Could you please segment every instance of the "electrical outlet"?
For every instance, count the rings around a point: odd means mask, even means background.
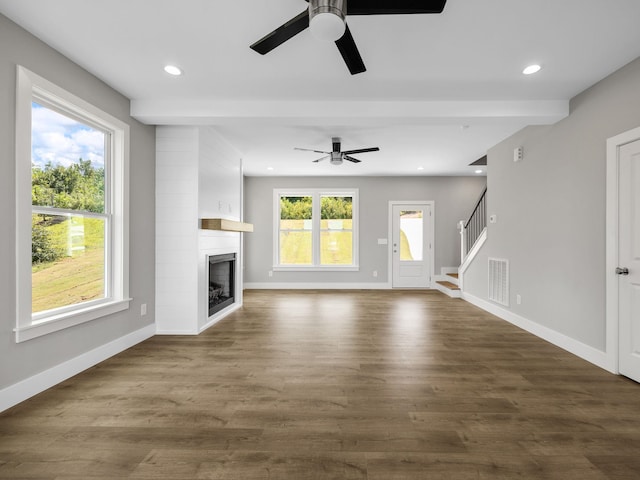
[[[521,304],[522,300],[521,295],[519,294],[517,295],[516,296],[516,302],[519,306]]]
[[[141,308],[140,313],[141,316],[145,316],[147,313],[147,304],[141,304]]]
[[[273,271],[268,271],[268,275],[269,277],[273,277]]]
[[[513,161],[516,162],[523,160],[524,152],[523,147],[521,146],[514,149],[514,157]]]
[[[377,277],[378,276],[378,272],[377,271],[373,271],[373,277]]]

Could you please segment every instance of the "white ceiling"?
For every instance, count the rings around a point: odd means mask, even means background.
[[[457,175],[474,174],[468,164],[485,154],[487,149],[526,125],[555,122],[568,114],[568,99],[640,55],[640,0],[449,0],[442,15],[352,16],[347,20],[368,71],[351,77],[334,45],[317,41],[307,30],[263,57],[248,46],[306,8],[305,0],[19,0],[0,0],[1,12],[131,99],[133,116],[149,124],[214,124],[241,153],[247,175]],[[382,151],[357,155],[363,163],[332,166],[328,162],[312,163],[317,154],[292,150],[294,146],[330,151],[332,136],[342,137],[344,149],[378,146]],[[167,62],[182,67],[184,75],[175,79],[162,71]],[[541,63],[543,70],[534,76],[521,75],[522,68],[531,63]]]

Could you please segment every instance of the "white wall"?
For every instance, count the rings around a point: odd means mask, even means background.
[[[457,222],[468,217],[485,186],[485,177],[258,177],[245,177],[245,209],[247,221],[254,223],[255,231],[245,237],[245,285],[258,285],[265,286],[281,283],[339,283],[375,286],[388,283],[388,247],[377,243],[378,238],[388,238],[389,201],[408,201],[435,200],[435,274],[439,274],[441,267],[458,267],[460,260],[460,244]],[[273,272],[273,278],[267,275],[273,266],[273,188],[306,188],[354,187],[359,189],[360,213],[360,270],[356,272]],[[372,275],[374,270],[378,272],[378,278]]]
[[[0,14],[0,203],[4,227],[0,233],[0,342],[0,409],[41,390],[148,336],[153,334],[154,310],[154,239],[155,129],[141,124],[129,116],[130,105],[129,100]],[[15,243],[15,120],[16,65],[22,65],[130,125],[130,275],[129,282],[132,301],[128,310],[19,344],[15,343],[14,329],[16,320]],[[142,302],[148,305],[147,316],[140,316]]]
[[[590,350],[604,352],[606,343],[605,332],[605,147],[607,138],[640,125],[640,58],[573,98],[569,117],[550,127],[528,127],[488,151],[488,213],[497,215],[498,223],[489,225],[487,242],[464,278],[465,293],[481,300],[487,300],[487,258],[491,256],[509,259],[511,280],[510,305],[504,311],[526,321],[532,329],[541,328],[551,340],[573,351]],[[513,163],[513,149],[519,146],[524,146],[524,161]],[[515,301],[518,293],[523,300],[520,306]],[[589,360],[597,362],[598,355],[594,354]]]
[[[157,332],[163,334],[197,334],[212,323],[208,313],[206,256],[224,253],[238,253],[237,270],[236,307],[242,303],[241,252],[241,238],[239,233],[201,230],[199,223],[200,218],[222,218],[241,220],[242,202],[242,173],[240,155],[212,128],[167,126],[157,128],[156,241],[156,288]]]

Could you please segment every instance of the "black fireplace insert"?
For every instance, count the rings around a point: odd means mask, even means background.
[[[208,293],[209,317],[227,307],[235,302],[234,296],[235,294],[235,273],[236,253],[230,254],[209,256]]]

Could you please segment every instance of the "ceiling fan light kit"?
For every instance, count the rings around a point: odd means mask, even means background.
[[[304,11],[262,38],[249,47],[263,56],[311,26],[313,36],[329,41],[334,41],[344,61],[352,75],[365,72],[366,68],[346,21],[346,15],[384,15],[407,14],[438,14],[442,12],[447,0],[307,0],[310,6]]]

